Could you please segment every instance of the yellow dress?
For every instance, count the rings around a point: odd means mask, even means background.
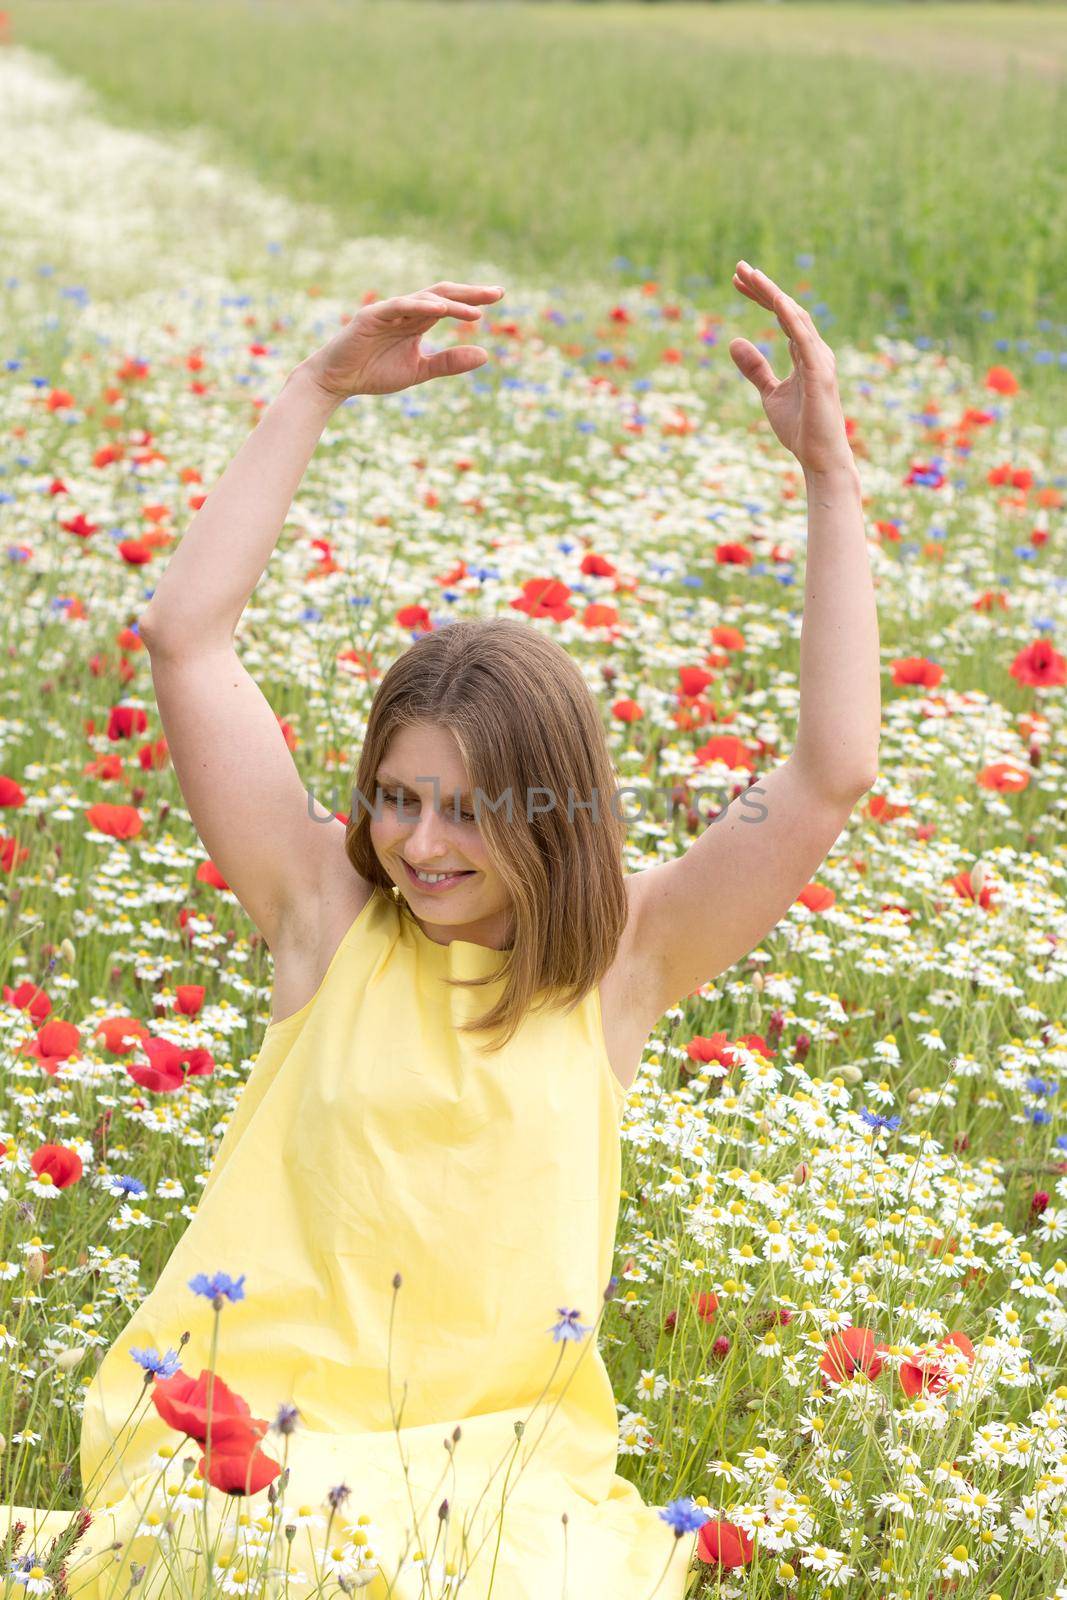
[[[174,1454],[164,1482],[180,1484],[182,1457],[203,1455],[142,1400],[144,1373],[129,1351],[179,1349],[182,1371],[195,1379],[210,1363],[214,1309],[188,1282],[199,1273],[242,1279],[243,1297],[223,1304],[214,1372],[272,1424],[286,1404],[299,1409],[292,1433],[267,1432],[259,1448],[290,1471],[271,1564],[309,1577],[288,1595],[313,1592],[326,1548],[342,1574],[361,1573],[365,1600],[416,1600],[455,1593],[467,1600],[645,1600],[656,1589],[657,1600],[681,1600],[696,1534],[679,1537],[616,1469],[618,1436],[615,1397],[593,1332],[576,1341],[552,1337],[563,1320],[594,1325],[612,1272],[620,1183],[619,1115],[625,1094],[608,1061],[596,988],[572,1011],[531,1012],[502,1052],[484,1055],[453,1024],[483,1013],[501,986],[451,990],[441,979],[492,973],[497,953],[470,942],[435,943],[390,895],[375,892],[348,929],[315,996],[296,1013],[270,1026],[224,1134],[195,1213],[155,1284],[106,1355],[85,1398],[80,1450],[83,1491],[94,1521],[68,1561],[68,1592],[82,1600],[124,1595],[132,1561],[149,1564],[137,1600],[169,1594],[157,1529],[178,1500],[160,1487],[161,1444]],[[270,1524],[268,1490],[240,1498],[206,1486],[193,1469],[199,1512],[233,1575]],[[14,1515],[30,1522],[22,1550],[69,1525],[71,1514],[13,1508],[0,1515],[0,1537]],[[108,1446],[137,1407],[131,1436],[117,1462]],[[170,1562],[193,1544],[189,1512]],[[335,1510],[325,1548],[330,1490],[348,1488]],[[279,1529],[297,1520],[291,1549]]]

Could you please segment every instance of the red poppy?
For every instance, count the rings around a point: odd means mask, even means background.
[[[944,668],[924,657],[910,657],[892,661],[890,665],[892,670],[894,685],[917,684],[927,687],[935,687],[940,684],[944,676]]]
[[[880,1373],[883,1363],[882,1358],[888,1348],[884,1343],[877,1341],[874,1332],[867,1328],[851,1326],[841,1332],[833,1334],[827,1341],[826,1348],[818,1366],[826,1382],[839,1383],[849,1380],[860,1372],[873,1382]]]
[[[128,705],[120,705],[110,708],[107,736],[112,741],[131,737],[134,732],[143,733],[147,726],[147,716],[144,709]]]
[[[601,603],[592,603],[587,605],[582,615],[582,623],[586,628],[607,627],[616,627],[619,622],[619,613],[613,606]]]
[[[195,879],[223,891],[229,891],[229,885],[209,859],[199,865],[195,874]]]
[[[258,1449],[249,1451],[229,1450],[216,1452],[213,1447],[209,1469],[206,1455],[200,1458],[199,1467],[200,1476],[222,1491],[233,1495],[256,1494],[268,1486],[281,1472],[281,1465]]]
[[[19,1009],[27,1011],[35,1023],[41,1024],[51,1011],[51,1001],[46,992],[28,980],[13,988],[5,984],[2,991],[6,1003]]]
[[[1028,786],[1030,779],[1029,773],[1008,760],[988,765],[978,773],[978,782],[982,787],[1004,793],[1019,792]]]
[[[115,804],[98,803],[88,808],[85,814],[91,828],[100,833],[120,839],[136,838],[143,830],[143,821],[135,807]]]
[[[745,769],[743,770],[754,771],[754,759],[747,749],[742,739],[735,735],[720,734],[712,737],[694,752],[696,760],[703,766],[717,760],[724,762],[731,770]]]
[[[197,1015],[202,1007],[206,991],[203,985],[188,984],[176,986],[177,1011],[183,1015],[193,1016]]]
[[[146,1039],[150,1036],[148,1028],[141,1022],[129,1016],[107,1018],[96,1027],[94,1033],[102,1036],[104,1046],[108,1051],[116,1054],[129,1052],[138,1042]]]
[[[873,819],[884,822],[888,822],[909,814],[911,808],[905,804],[893,804],[883,795],[872,795],[867,802],[867,812]]]
[[[711,633],[713,643],[726,651],[743,651],[745,647],[744,637],[737,628],[727,625],[717,625],[712,628]]]
[[[528,580],[522,584],[522,597],[509,601],[511,608],[522,610],[534,619],[547,618],[557,621],[563,621],[575,616],[574,610],[568,603],[570,591],[566,584],[552,578],[538,578]]]
[[[1048,640],[1040,639],[1035,641],[1016,656],[1010,669],[1011,673],[1020,683],[1034,687],[1044,687],[1061,686],[1067,683],[1067,659],[1054,650]]]
[[[691,1302],[695,1304],[698,1316],[704,1321],[709,1323],[713,1321],[719,1305],[716,1294],[712,1291],[705,1291],[698,1294],[694,1293],[690,1296]]]
[[[417,605],[411,605],[400,608],[395,615],[396,622],[402,627],[416,631],[428,632],[433,630],[433,626],[430,614],[426,607]]]
[[[612,707],[612,715],[624,722],[632,722],[640,720],[645,716],[643,710],[637,702],[632,699],[624,698],[614,703]]]
[[[140,1047],[148,1058],[148,1064],[138,1061],[128,1064],[126,1070],[131,1079],[148,1090],[158,1093],[169,1093],[181,1088],[188,1077],[212,1075],[214,1068],[213,1056],[207,1050],[199,1048],[183,1048],[166,1039],[151,1036],[141,1042]]]
[[[835,892],[827,887],[813,882],[805,887],[794,903],[804,904],[811,912],[821,912],[835,904],[836,900]]]
[[[152,1387],[152,1399],[157,1411],[165,1423],[203,1445],[207,1444],[209,1382],[211,1386],[211,1437],[212,1455],[217,1448],[224,1453],[248,1453],[255,1447],[269,1426],[268,1422],[253,1417],[248,1403],[228,1387],[218,1375],[204,1368],[197,1379],[181,1370],[167,1379],[156,1379]]]
[[[59,1063],[78,1053],[82,1043],[78,1029],[71,1023],[59,1020],[53,1020],[44,1024],[32,1038],[23,1042],[19,1049],[20,1053],[37,1059],[46,1072],[55,1077]]]
[[[729,1569],[736,1568],[750,1564],[754,1556],[754,1546],[750,1535],[738,1525],[720,1519],[708,1519],[698,1531],[697,1554],[702,1561]]]
[[[1013,395],[1018,391],[1019,385],[1013,373],[1007,368],[999,365],[990,367],[985,378],[985,387],[996,392],[1006,395]]]
[[[974,1347],[967,1335],[959,1331],[955,1331],[937,1344],[948,1353],[948,1359],[929,1352],[921,1352],[903,1361],[899,1369],[900,1383],[909,1399],[924,1392],[937,1395],[943,1392],[954,1375],[955,1360],[960,1353],[972,1364],[974,1359]]]
[[[47,1144],[38,1147],[30,1157],[31,1168],[38,1177],[46,1174],[50,1177],[55,1188],[64,1189],[73,1185],[83,1176],[82,1160],[76,1151],[66,1146],[55,1144]]]
[[[717,545],[715,549],[715,559],[718,564],[726,564],[747,565],[752,563],[755,558],[753,552],[742,544],[734,542]]]
[[[680,694],[689,697],[699,696],[714,680],[714,674],[700,667],[692,666],[684,666],[679,668]]]
[[[994,897],[995,890],[992,886],[984,884],[976,897],[969,870],[964,870],[952,880],[950,886],[958,898],[976,901],[982,909],[988,909]]]

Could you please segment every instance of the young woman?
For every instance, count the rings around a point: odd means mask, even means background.
[[[85,1404],[81,1464],[98,1552],[122,1538],[122,1570],[154,1549],[131,1512],[174,1434],[150,1407],[116,1463],[107,1453],[142,1384],[131,1350],[168,1349],[188,1329],[181,1365],[193,1377],[208,1364],[216,1311],[188,1288],[196,1273],[244,1275],[244,1296],[221,1310],[217,1372],[264,1419],[297,1407],[287,1447],[286,1510],[321,1509],[335,1487],[350,1525],[365,1514],[369,1600],[449,1593],[443,1569],[475,1600],[642,1600],[683,1595],[695,1534],[676,1534],[617,1471],[616,1407],[592,1329],[609,1288],[621,1177],[618,1115],[649,1034],[665,1010],[751,951],[795,902],[876,776],[880,715],[877,625],[856,469],[846,434],[832,358],[805,309],[742,261],[735,287],[779,319],[795,365],[782,382],[752,344],[736,338],[729,353],[760,394],[776,436],[802,463],[810,511],[798,728],[793,754],[759,780],[759,808],[735,803],[677,859],[628,876],[620,865],[625,827],[600,714],[577,666],[546,630],[515,618],[460,621],[423,636],[394,661],[374,695],[346,822],[309,799],[269,705],[238,659],[234,636],[322,428],[348,394],[384,394],[481,366],[488,352],[470,343],[426,356],[419,340],[443,316],[471,325],[504,291],[452,282],[368,306],[295,370],[189,526],[141,619],[163,726],[185,800],[207,851],[269,945],[274,959],[274,1014],[191,1221],[154,1288],[106,1356]],[[430,1582],[412,1555],[419,1545],[444,1563]],[[101,1600],[115,1574],[103,1567],[82,1600]]]

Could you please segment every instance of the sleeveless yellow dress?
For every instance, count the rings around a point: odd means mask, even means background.
[[[696,1534],[679,1537],[616,1469],[618,1436],[615,1397],[593,1332],[576,1341],[552,1337],[563,1320],[594,1325],[612,1272],[620,1187],[619,1113],[626,1094],[609,1065],[596,988],[572,1011],[531,1012],[503,1051],[486,1055],[453,1025],[481,1014],[500,992],[500,983],[463,991],[441,980],[493,973],[498,954],[477,944],[433,942],[390,894],[375,892],[348,929],[315,996],[295,1014],[270,1025],[223,1137],[195,1212],[157,1281],[106,1355],[85,1398],[80,1451],[83,1490],[94,1520],[68,1561],[68,1592],[82,1600],[124,1595],[132,1561],[149,1564],[138,1600],[172,1594],[156,1531],[176,1498],[160,1489],[161,1446],[174,1455],[165,1482],[180,1483],[182,1457],[203,1453],[140,1401],[145,1375],[130,1349],[180,1350],[181,1370],[195,1379],[210,1363],[214,1310],[188,1283],[198,1273],[242,1279],[243,1297],[223,1304],[215,1373],[272,1424],[285,1404],[299,1409],[288,1437],[271,1428],[259,1448],[290,1470],[280,1522],[298,1522],[291,1550],[279,1530],[273,1563],[309,1577],[290,1597],[315,1589],[334,1487],[349,1489],[333,1512],[328,1551],[343,1573],[361,1572],[365,1600],[415,1600],[458,1592],[461,1600],[648,1600],[681,1600]],[[198,1480],[199,1512],[234,1573],[269,1525],[268,1491],[232,1498]],[[69,1525],[71,1514],[13,1508],[0,1515],[0,1537],[14,1516],[29,1523],[22,1551]],[[119,1462],[108,1447],[138,1408]]]

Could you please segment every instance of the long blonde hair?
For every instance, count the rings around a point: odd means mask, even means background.
[[[477,789],[492,803],[480,808],[479,822],[487,853],[512,898],[512,941],[494,975],[446,981],[466,987],[506,980],[497,1003],[461,1031],[501,1030],[493,1051],[507,1043],[542,990],[555,992],[537,1003],[574,1007],[610,967],[626,924],[628,906],[622,860],[626,823],[613,799],[618,787],[598,707],[579,669],[563,647],[530,624],[506,617],[457,621],[423,635],[388,668],[373,697],[354,786],[367,803],[353,804],[346,830],[345,850],[355,870],[377,890],[393,894],[393,884],[377,858],[370,836],[370,811],[377,799],[376,775],[395,730],[420,721],[450,730],[463,756],[472,793]],[[510,817],[491,806],[510,791],[514,799]],[[547,803],[538,790],[555,798],[551,809],[528,811]],[[397,890],[400,913],[412,914]]]

